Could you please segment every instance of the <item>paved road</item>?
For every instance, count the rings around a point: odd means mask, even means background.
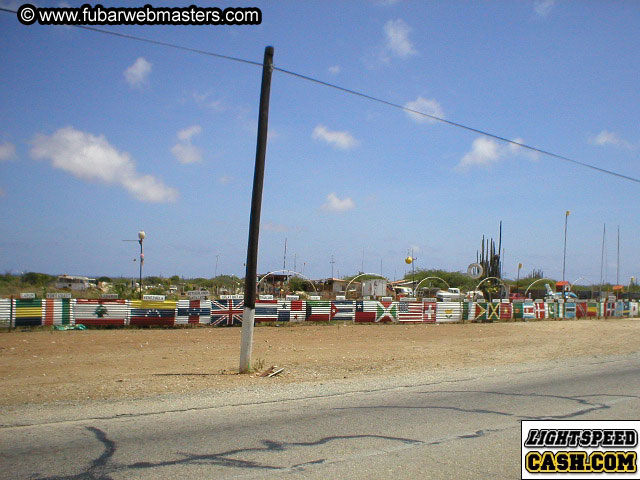
[[[640,410],[640,354],[626,356],[480,370],[453,372],[439,378],[402,385],[371,387],[349,392],[324,394],[316,388],[313,392],[302,386],[285,400],[250,401],[244,404],[218,405],[214,400],[190,407],[124,415],[104,415],[43,423],[45,416],[39,416],[36,425],[0,427],[0,478],[68,479],[181,478],[299,478],[324,479],[330,478],[405,479],[425,478],[520,479],[520,419],[638,419]]]

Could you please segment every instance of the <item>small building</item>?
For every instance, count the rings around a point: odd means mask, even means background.
[[[362,281],[362,296],[378,297],[387,296],[387,280],[382,278],[375,278]]]
[[[58,276],[54,285],[58,289],[70,289],[76,291],[80,291],[87,290],[95,280],[87,277],[79,276],[71,276],[66,274]]]

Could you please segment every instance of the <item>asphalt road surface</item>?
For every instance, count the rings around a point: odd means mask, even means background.
[[[626,356],[584,359],[531,365],[517,365],[496,369],[457,370],[436,377],[417,374],[385,383],[382,379],[362,385],[347,383],[339,385],[296,385],[278,395],[261,396],[259,392],[226,402],[216,397],[148,405],[124,415],[104,405],[91,413],[81,409],[67,418],[45,408],[31,420],[4,417],[0,431],[0,478],[58,479],[283,478],[450,479],[520,479],[520,421],[532,419],[577,420],[581,419],[630,420],[640,417],[640,354]]]

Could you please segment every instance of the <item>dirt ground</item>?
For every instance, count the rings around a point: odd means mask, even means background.
[[[257,371],[275,365],[285,368],[283,374],[272,378],[238,374],[241,328],[135,329],[71,331],[0,332],[0,405],[36,404],[149,397],[166,393],[176,394],[231,389],[235,387],[272,382],[326,381],[360,376],[454,369],[472,366],[535,362],[573,357],[630,353],[640,351],[640,319],[612,319],[478,324],[402,325],[300,325],[281,327],[257,327],[254,334],[253,365]]]

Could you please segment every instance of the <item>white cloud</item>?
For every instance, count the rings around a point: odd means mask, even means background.
[[[590,139],[590,143],[600,146],[612,145],[617,147],[628,148],[632,148],[632,145],[628,142],[615,133],[604,130],[594,137]]]
[[[192,95],[193,100],[200,106],[203,107],[208,108],[214,111],[219,112],[225,111],[227,108],[222,100],[215,100],[211,99],[213,93],[209,92],[202,93],[194,92]]]
[[[444,118],[444,113],[440,104],[435,99],[428,99],[418,95],[417,99],[406,103],[403,107],[437,117]],[[405,113],[413,120],[419,123],[435,123],[436,120],[411,112],[406,111]]]
[[[471,151],[465,154],[458,166],[459,169],[467,169],[474,166],[484,166],[498,161],[502,154],[496,141],[485,137],[478,137],[473,141]]]
[[[536,0],[534,3],[534,10],[537,15],[543,17],[547,16],[553,8],[555,4],[555,0]]]
[[[5,143],[0,144],[0,161],[5,161],[14,159],[16,156],[16,149],[14,144],[7,142],[3,142]]]
[[[151,72],[152,68],[152,64],[142,57],[139,57],[134,63],[134,64],[127,68],[124,73],[125,78],[131,87],[139,87],[146,83],[148,77]]]
[[[409,33],[411,32],[411,28],[401,19],[388,21],[384,26],[385,42],[385,47],[386,53],[395,56],[402,58],[406,58],[417,53],[412,43],[409,39]]]
[[[319,125],[315,127],[311,137],[315,140],[321,140],[339,149],[346,150],[356,147],[359,143],[348,131],[332,131],[323,125]]]
[[[225,175],[223,175],[217,178],[218,183],[223,184],[221,185],[226,185],[230,183],[234,180],[233,177]]]
[[[172,153],[180,163],[185,164],[197,163],[202,161],[202,152],[199,148],[192,144],[192,138],[201,133],[202,129],[199,125],[194,125],[181,130],[177,134],[178,140],[180,141],[171,148]]]
[[[171,152],[180,163],[185,164],[197,163],[202,161],[202,153],[200,149],[190,143],[178,143],[171,148]]]
[[[184,142],[188,142],[191,141],[192,137],[201,133],[203,129],[198,125],[194,125],[181,130],[177,134],[178,139]]]
[[[83,180],[94,181],[122,186],[138,200],[146,202],[168,202],[175,201],[178,197],[178,191],[171,187],[166,186],[162,181],[151,175],[142,174],[137,171],[135,163],[128,153],[119,151],[110,144],[103,135],[98,136],[69,127],[58,130],[50,136],[40,134],[35,136],[32,142],[31,155],[34,159],[51,161],[52,166],[65,171]]]
[[[339,199],[336,194],[332,192],[327,195],[327,202],[322,205],[322,209],[327,211],[338,212],[343,212],[355,208],[355,204],[353,200],[349,197],[343,199]]]
[[[334,65],[330,67],[329,66],[328,70],[330,74],[335,75],[339,74],[341,71],[341,67],[338,65]]]
[[[488,166],[497,162],[508,156],[523,156],[533,161],[537,160],[538,156],[536,153],[525,148],[511,143],[507,144],[503,144],[493,139],[482,136],[475,139],[472,143],[471,150],[464,155],[455,169],[459,171],[466,171],[473,167],[480,166],[478,167]],[[514,141],[523,145],[524,140],[520,138],[516,138]]]

